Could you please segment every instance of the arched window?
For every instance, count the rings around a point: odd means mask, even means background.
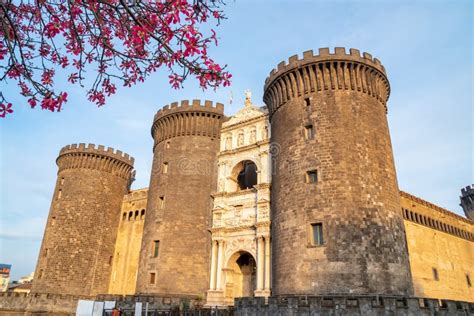
[[[126,216],[127,216],[126,212],[124,212],[122,218],[123,222],[124,221],[126,220]]]
[[[137,220],[139,216],[139,212],[137,209],[135,212],[135,218],[133,219]]]
[[[251,161],[244,161],[242,164],[240,171],[237,177],[238,187],[239,190],[245,190],[251,188],[255,185],[257,184],[257,169],[255,164]]]
[[[130,221],[132,219],[133,215],[133,211],[130,211],[128,217],[128,221]]]
[[[144,219],[145,213],[145,209],[142,209],[141,211],[141,215],[140,219]]]

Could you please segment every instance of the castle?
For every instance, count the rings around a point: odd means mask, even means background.
[[[474,302],[474,224],[472,216],[472,188],[463,189],[462,201],[470,220],[400,190],[398,186],[386,113],[390,87],[385,70],[378,59],[354,49],[335,48],[334,53],[323,47],[317,55],[310,51],[304,52],[303,57],[294,56],[271,71],[264,85],[264,106],[255,106],[248,91],[243,108],[233,116],[225,117],[223,104],[197,100],[174,103],[158,111],[152,123],[153,161],[149,187],[131,191],[134,159],[120,151],[89,144],[68,145],[61,150],[57,159],[58,176],[32,288],[32,297],[68,295],[77,299],[119,295],[158,297],[163,304],[171,304],[182,297],[207,306],[229,306],[239,297],[329,296],[362,296],[415,297]]]

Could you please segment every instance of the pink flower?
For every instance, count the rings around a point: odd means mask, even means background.
[[[51,22],[47,24],[46,24],[44,29],[44,33],[46,37],[51,38],[55,37],[60,31],[59,25],[60,24]]]
[[[11,103],[7,103],[7,104],[0,103],[0,117],[3,118],[7,115],[5,114],[9,114],[13,112],[12,108],[11,110],[12,105]]]
[[[180,76],[176,74],[173,74],[169,76],[169,82],[175,90],[181,87],[182,82],[183,78]]]

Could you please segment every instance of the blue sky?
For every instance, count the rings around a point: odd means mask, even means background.
[[[0,262],[13,264],[12,275],[14,280],[34,270],[54,187],[57,170],[55,160],[60,148],[67,144],[80,142],[102,144],[125,151],[136,158],[137,179],[132,188],[148,187],[152,156],[152,141],[150,130],[154,113],[163,106],[171,102],[184,99],[209,99],[225,103],[227,115],[234,113],[243,103],[245,89],[252,89],[254,103],[263,105],[262,97],[264,80],[272,68],[289,56],[320,47],[353,47],[370,53],[381,60],[386,67],[391,85],[388,116],[400,188],[460,214],[459,200],[460,188],[474,182],[473,123],[473,4],[469,1],[255,1],[237,0],[229,2],[225,9],[228,18],[218,29],[221,44],[210,52],[218,62],[226,63],[233,76],[233,86],[216,91],[203,91],[192,81],[185,82],[185,89],[175,91],[168,86],[166,74],[159,72],[143,84],[127,89],[122,89],[103,107],[98,109],[86,100],[85,91],[59,83],[58,90],[69,89],[69,102],[60,114],[28,109],[21,98],[14,98],[17,104],[14,115],[0,122],[0,194]],[[0,88],[11,96],[15,90],[14,86],[1,83]],[[234,104],[227,104],[231,90],[234,96]]]

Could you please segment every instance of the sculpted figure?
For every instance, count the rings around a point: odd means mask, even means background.
[[[256,141],[256,131],[254,128],[252,131],[251,129],[250,138],[250,143],[255,143]]]
[[[244,143],[244,135],[243,133],[239,133],[238,138],[238,146],[242,146]]]
[[[268,128],[266,125],[262,130],[262,139],[267,139],[268,137]]]
[[[232,148],[232,136],[228,136],[226,139],[225,149],[228,150]]]

